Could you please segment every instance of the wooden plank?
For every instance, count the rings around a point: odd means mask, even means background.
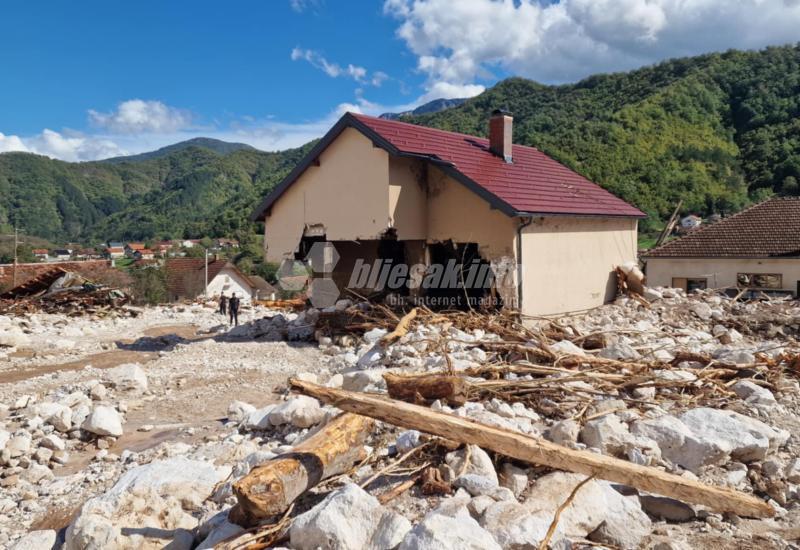
[[[707,506],[716,511],[736,513],[741,516],[758,517],[771,517],[775,513],[772,507],[760,499],[731,489],[715,487],[653,468],[642,466],[611,457],[590,452],[569,449],[543,439],[529,437],[520,433],[485,425],[469,420],[400,401],[378,396],[324,387],[293,379],[290,382],[293,389],[346,411],[370,417],[408,429],[413,429],[464,443],[476,445],[522,461],[592,476],[683,501]]]
[[[410,376],[402,376],[391,373],[387,373],[383,375],[390,397],[413,403],[429,403],[437,399],[446,401],[449,405],[458,406],[462,405],[466,402],[469,385],[464,377],[440,374],[434,374]]]

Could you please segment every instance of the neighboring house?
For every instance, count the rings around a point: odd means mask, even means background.
[[[32,253],[36,258],[44,260],[47,260],[49,255],[49,251],[46,249],[34,249],[33,248]]]
[[[125,249],[120,246],[118,247],[110,246],[105,249],[105,256],[110,259],[117,259],[125,257]]]
[[[648,284],[652,286],[672,286],[689,291],[707,288],[728,289],[733,288],[800,293],[800,197],[778,197],[764,201],[710,225],[703,226],[681,238],[666,243],[643,254]]]
[[[133,254],[133,258],[136,260],[153,260],[155,257],[155,251],[148,249],[142,249],[136,250]]]
[[[127,257],[134,258],[136,253],[146,248],[143,243],[132,242],[125,245],[125,254]]]
[[[203,295],[205,280],[205,263],[203,258],[170,258],[165,261],[165,266],[169,299],[173,301],[185,299],[193,300]],[[223,293],[229,297],[234,293],[244,302],[250,303],[256,289],[252,281],[234,265],[224,260],[210,258],[208,262],[208,296],[216,298]]]
[[[180,242],[180,246],[184,248],[192,248],[199,245],[200,241],[199,239],[187,239]]]
[[[171,241],[163,241],[155,244],[154,247],[154,252],[162,257],[166,257],[171,249],[172,249],[174,245]]]
[[[94,248],[85,248],[77,251],[75,255],[76,259],[84,260],[97,259],[101,258],[101,257]]]
[[[532,147],[511,144],[513,117],[498,110],[490,118],[488,139],[350,113],[346,113],[254,212],[253,219],[264,221],[266,260],[274,262],[299,258],[317,241],[332,243],[341,258],[330,277],[340,287],[348,285],[355,268],[379,260],[431,268],[467,258],[503,278],[493,290],[505,306],[520,307],[524,314],[537,315],[559,314],[593,308],[613,298],[616,291],[615,266],[636,260],[637,224],[644,213]],[[410,283],[408,294],[435,297],[439,289],[421,290]]]
[[[216,239],[215,244],[217,248],[222,249],[239,249],[239,244],[238,240],[233,239],[221,238],[220,239]]]
[[[249,276],[250,281],[254,284],[255,290],[254,298],[260,300],[276,300],[278,295],[278,290],[272,285],[260,276]]]
[[[689,215],[685,217],[680,220],[680,226],[684,229],[694,229],[698,227],[702,224],[702,218],[696,215]]]
[[[51,254],[58,261],[66,261],[71,259],[73,252],[71,249],[54,249]]]

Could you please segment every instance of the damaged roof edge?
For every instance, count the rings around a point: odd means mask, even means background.
[[[331,129],[281,182],[278,186],[269,193],[250,217],[251,221],[264,221],[267,211],[278,199],[340,134],[345,129],[349,127],[355,128],[376,145],[394,156],[421,159],[432,163],[444,172],[490,204],[494,208],[511,217],[527,217],[535,215],[556,216],[640,218],[646,218],[644,214],[637,216],[632,215],[556,213],[546,212],[527,212],[519,211],[508,203],[460,171],[451,163],[435,156],[401,151],[377,132],[348,112],[344,114]]]

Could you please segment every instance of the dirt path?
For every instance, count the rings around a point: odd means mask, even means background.
[[[47,374],[58,372],[79,370],[84,368],[88,365],[100,369],[109,369],[127,363],[135,363],[144,364],[159,358],[158,352],[144,349],[132,349],[126,346],[133,346],[137,341],[128,339],[116,342],[120,349],[92,354],[77,360],[61,363],[27,366],[22,365],[15,369],[4,372],[0,376],[0,384],[14,383]],[[169,325],[149,328],[143,331],[142,336],[150,338],[155,338],[173,335],[186,340],[195,340],[206,336],[199,335],[197,327],[193,325]]]

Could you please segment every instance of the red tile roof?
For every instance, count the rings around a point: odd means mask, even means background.
[[[167,285],[170,297],[175,296],[183,298],[195,298],[203,293],[205,282],[205,264],[203,258],[169,258],[165,262]],[[248,277],[241,272],[236,266],[224,260],[215,260],[209,259],[208,266],[208,280],[209,284],[226,266],[232,269],[253,286]]]
[[[494,205],[510,215],[529,213],[645,217],[644,213],[533,147],[514,145],[512,149],[513,162],[507,163],[489,150],[489,141],[483,138],[363,115],[347,113],[296,168],[264,201],[253,215],[253,219],[263,219],[268,208],[283,192],[345,127],[354,127],[392,154],[422,157],[436,164]]]
[[[643,254],[644,258],[673,257],[681,258],[726,257],[768,258],[773,257],[800,257],[800,197],[776,197],[754,205],[734,215],[707,226],[702,226],[683,237],[666,243]]]

